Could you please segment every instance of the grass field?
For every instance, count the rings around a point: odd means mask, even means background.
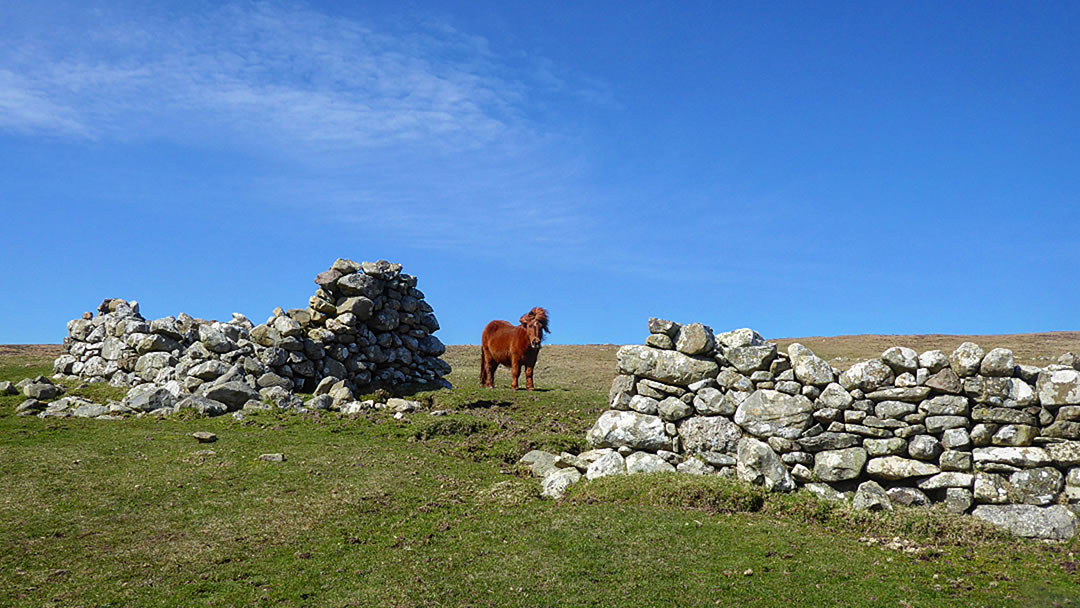
[[[529,448],[582,450],[584,432],[603,411],[617,348],[612,346],[549,346],[541,353],[534,392],[511,392],[503,369],[493,391],[478,387],[478,348],[454,345],[447,353],[455,389],[418,396],[449,415],[411,414],[399,421],[382,412],[365,416],[261,414],[246,418],[137,418],[120,422],[14,417],[18,397],[0,397],[0,606],[756,606],[1067,606],[1080,604],[1080,540],[1060,545],[1015,540],[973,520],[934,511],[903,510],[885,515],[860,513],[804,495],[774,496],[726,479],[668,475],[610,478],[576,485],[562,502],[540,500],[538,483],[513,464]],[[0,380],[47,373],[52,351],[0,350]],[[799,340],[832,359],[862,358],[873,337],[859,337],[859,346]],[[1042,353],[1034,340],[1026,357],[1056,356],[1065,350],[1057,340]],[[218,442],[200,445],[190,435],[199,429],[217,433]],[[283,463],[258,460],[263,453],[284,453]],[[1008,344],[979,338],[984,348]]]

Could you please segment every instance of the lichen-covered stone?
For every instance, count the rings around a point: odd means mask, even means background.
[[[841,386],[848,390],[858,389],[864,392],[871,392],[879,388],[892,385],[895,376],[891,368],[879,359],[872,359],[867,361],[860,362],[853,365],[841,374],[838,381]]]
[[[763,485],[768,491],[783,492],[793,492],[796,488],[796,484],[790,473],[775,452],[764,442],[749,437],[745,437],[738,441],[736,473],[739,479],[757,485]]]
[[[694,358],[676,351],[661,350],[637,345],[628,345],[621,347],[617,353],[617,366],[619,373],[648,378],[669,384],[684,386],[703,379],[716,376],[719,371],[719,365],[711,359]]]
[[[802,432],[812,425],[813,402],[801,395],[788,395],[772,390],[756,390],[738,406],[734,418],[735,423],[751,434],[760,437],[780,436],[789,439],[797,439]]]
[[[847,449],[822,451],[815,454],[814,471],[818,478],[826,482],[836,482],[857,479],[862,473],[867,461],[867,451],[861,447],[852,447]]]
[[[622,411],[610,410],[603,413],[585,437],[592,447],[605,447],[614,448],[625,447],[636,450],[654,451],[667,447],[670,443],[664,427],[664,422],[658,416],[646,415],[631,411]]]
[[[1063,505],[1044,507],[1032,505],[980,505],[971,513],[975,517],[1009,530],[1012,534],[1023,537],[1062,541],[1071,539],[1076,533],[1079,519],[1076,514]]]
[[[682,447],[688,453],[704,453],[708,452],[729,453],[734,453],[738,440],[743,437],[743,431],[734,423],[725,417],[713,416],[698,416],[683,420],[678,427],[678,432]]]

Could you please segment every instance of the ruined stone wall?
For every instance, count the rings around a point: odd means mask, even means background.
[[[1058,363],[1041,368],[1017,364],[1011,351],[965,343],[951,353],[895,347],[841,372],[804,346],[794,343],[784,353],[748,328],[714,336],[708,326],[650,319],[647,344],[626,346],[618,351],[618,374],[610,392],[610,407],[588,432],[587,441],[596,449],[572,459],[588,477],[645,471],[675,471],[736,476],[781,492],[803,487],[827,497],[853,500],[858,508],[892,508],[893,504],[924,505],[941,502],[951,512],[973,514],[1027,536],[1062,538],[1075,534],[1080,509],[1080,372],[1076,356],[1064,354]],[[576,468],[563,463],[555,472]]]
[[[97,312],[69,322],[64,354],[54,362],[55,375],[139,389],[128,395],[140,412],[194,396],[225,404],[225,412],[240,408],[247,402],[266,397],[259,392],[275,388],[274,394],[281,399],[281,392],[336,392],[335,402],[347,402],[352,395],[406,385],[449,386],[443,378],[451,369],[440,357],[446,349],[433,333],[440,328],[432,308],[417,287],[417,278],[403,273],[401,265],[384,261],[357,263],[341,258],[314,280],[319,287],[305,308],[277,309],[265,323],[256,325],[237,312],[229,322],[206,321],[182,314],[149,321],[140,315],[138,303],[118,299],[106,300]],[[211,404],[204,404],[208,412],[223,413]],[[215,390],[231,382],[231,393]]]

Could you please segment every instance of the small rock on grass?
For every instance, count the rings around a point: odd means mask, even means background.
[[[198,442],[203,443],[210,443],[215,442],[217,438],[216,434],[210,432],[202,431],[197,431],[191,434]]]
[[[285,458],[284,454],[278,453],[269,453],[260,455],[259,459],[264,461],[273,462],[285,462],[286,458]]]

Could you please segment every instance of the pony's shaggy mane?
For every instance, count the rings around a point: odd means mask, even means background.
[[[544,332],[551,333],[548,326],[549,322],[548,312],[543,307],[535,307],[528,313],[522,317],[523,324],[528,324],[525,320],[526,317],[530,317],[532,321],[540,324]]]

